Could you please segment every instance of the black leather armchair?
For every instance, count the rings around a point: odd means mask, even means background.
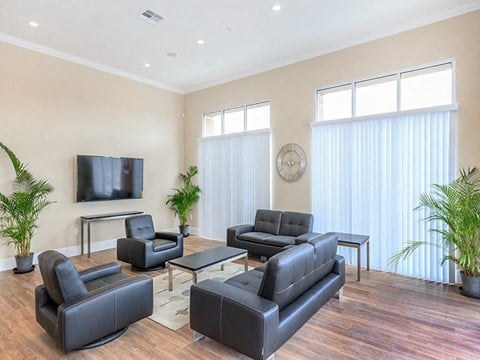
[[[152,270],[165,267],[165,262],[171,259],[183,256],[183,235],[171,232],[155,232],[151,215],[140,215],[125,219],[126,238],[117,239],[117,259],[131,264],[133,270],[141,271]]]
[[[70,259],[55,251],[49,250],[39,255],[39,266],[44,283],[35,289],[35,300],[36,320],[54,340],[57,346],[65,352],[81,349],[90,348],[104,344],[123,334],[129,325],[152,314],[153,308],[153,282],[151,277],[146,275],[128,276],[122,273],[119,263],[110,263],[79,272],[75,268]]]

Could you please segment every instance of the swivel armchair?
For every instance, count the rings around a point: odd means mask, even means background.
[[[146,275],[128,276],[122,273],[119,263],[110,263],[78,272],[70,260],[61,254],[51,249],[40,254],[38,258],[41,273],[44,283],[35,289],[35,302],[36,320],[54,340],[57,346],[65,352],[81,349],[87,349],[102,345],[117,338],[125,332],[129,325],[151,315],[153,310],[153,282],[151,277]]]
[[[165,267],[165,262],[172,259],[183,256],[183,237],[180,233],[166,232],[157,232],[155,231],[151,215],[139,215],[125,219],[126,238],[117,239],[117,259],[132,264],[132,270],[141,271],[155,270]]]

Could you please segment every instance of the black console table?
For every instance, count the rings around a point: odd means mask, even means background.
[[[121,212],[101,214],[91,215],[85,215],[80,217],[81,225],[81,255],[84,255],[84,225],[87,224],[87,238],[88,250],[87,254],[89,258],[91,255],[91,243],[90,224],[94,222],[110,220],[123,219],[132,216],[136,215],[143,214],[143,211],[128,211],[126,212]]]

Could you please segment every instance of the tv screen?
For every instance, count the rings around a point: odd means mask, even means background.
[[[135,158],[122,158],[98,156],[77,155],[77,202],[95,201],[142,198],[143,188],[143,159]]]

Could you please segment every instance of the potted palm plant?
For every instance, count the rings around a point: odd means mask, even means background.
[[[190,166],[185,174],[181,174],[179,175],[183,183],[183,187],[174,189],[174,193],[167,196],[166,206],[168,204],[178,217],[180,222],[179,229],[185,238],[189,236],[189,232],[188,219],[191,212],[200,199],[201,190],[198,185],[192,184],[192,178],[198,174],[198,168],[195,166]]]
[[[51,203],[47,198],[48,194],[52,192],[53,188],[48,182],[41,180],[36,180],[26,167],[7,146],[0,142],[0,146],[8,156],[12,164],[15,171],[15,178],[13,182],[13,191],[10,195],[0,194],[0,236],[7,238],[7,245],[12,244],[15,246],[16,256],[15,256],[17,267],[13,269],[14,273],[23,273],[33,270],[33,252],[31,252],[31,243],[40,213],[47,206]]]
[[[423,208],[428,210],[427,214],[422,220],[429,222],[434,226],[430,230],[438,233],[442,236],[445,255],[442,260],[442,264],[448,260],[452,261],[461,269],[462,286],[461,290],[462,294],[473,297],[480,298],[480,177],[477,168],[460,171],[460,176],[447,185],[434,184],[432,194],[420,194],[420,204],[416,209]],[[395,265],[412,254],[419,247],[425,245],[431,245],[430,243],[415,241],[410,241],[407,246],[392,256],[389,262]]]

